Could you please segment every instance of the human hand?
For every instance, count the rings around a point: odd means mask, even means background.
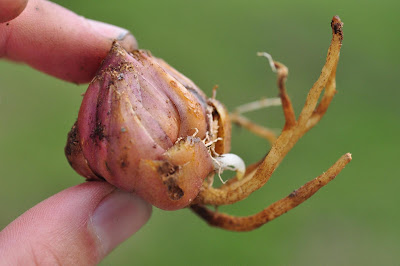
[[[0,0],[0,57],[4,57],[14,61],[21,61],[41,71],[61,79],[77,83],[85,83],[90,81],[94,76],[100,64],[110,49],[113,41],[117,40],[126,50],[130,51],[137,48],[136,40],[127,30],[108,24],[87,19],[51,2],[43,0]],[[26,4],[25,10],[20,14]]]
[[[150,218],[151,206],[134,194],[122,192],[104,182],[88,182],[65,190],[49,198],[35,206],[19,217],[0,232],[0,264],[11,265],[29,265],[33,264],[44,265],[65,264],[81,265],[96,264],[119,244],[137,231]],[[110,25],[85,19],[53,3],[43,0],[4,0],[0,0],[0,56],[10,60],[24,62],[39,70],[59,78],[76,83],[81,83],[90,81],[111,46],[112,40],[117,39],[128,50],[136,49],[137,45],[133,36],[126,30]]]

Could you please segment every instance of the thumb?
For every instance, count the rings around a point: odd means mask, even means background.
[[[137,231],[147,222],[151,213],[151,207],[148,203],[131,193],[121,192],[105,182],[89,182],[67,189],[51,197],[35,206],[22,215],[0,232],[0,261],[8,265],[27,265],[33,262],[38,265],[90,265],[98,263],[115,247]]]

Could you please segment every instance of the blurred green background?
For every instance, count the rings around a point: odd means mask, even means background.
[[[219,84],[218,98],[231,110],[240,104],[262,98],[277,96],[276,81],[265,60],[256,56],[257,51],[266,51],[289,67],[288,91],[298,114],[309,89],[320,73],[331,37],[330,22],[333,15],[339,15],[344,23],[344,40],[337,76],[338,92],[325,118],[298,143],[285,159],[268,184],[244,201],[221,209],[234,214],[243,215],[255,213],[323,172],[343,154],[351,151],[354,159],[335,180],[304,204],[261,228],[248,233],[235,233],[209,227],[188,210],[169,212],[155,209],[149,223],[139,232],[109,255],[102,265],[358,265],[398,265],[400,259],[399,198],[397,194],[400,183],[399,158],[400,115],[399,104],[400,90],[398,84],[400,54],[398,47],[400,41],[398,13],[400,6],[397,0],[365,1],[257,1],[129,0],[112,1],[54,1],[86,17],[122,26],[132,31],[138,39],[140,46],[163,58],[193,80],[209,95],[214,84]],[[86,85],[80,86],[64,82],[35,71],[24,65],[1,61],[0,66],[0,199],[1,205],[0,228],[4,227],[31,206],[60,191],[84,181],[68,165],[63,152],[67,133],[75,120]],[[258,159],[270,148],[267,142],[235,126],[233,134],[233,152],[240,155],[249,163]],[[282,128],[283,116],[278,106],[249,114],[252,119],[272,128]]]

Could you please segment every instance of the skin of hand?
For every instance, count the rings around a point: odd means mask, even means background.
[[[12,222],[0,232],[0,265],[93,265],[99,262],[118,245],[139,230],[148,220],[151,214],[151,206],[135,194],[123,192],[104,182],[88,182],[64,190],[33,207]],[[86,19],[64,8],[46,0],[0,0],[0,57],[13,61],[25,63],[41,71],[61,79],[76,83],[84,83],[90,81],[111,46],[113,40],[117,39],[125,49],[130,50],[137,48],[136,40],[127,30],[104,23]]]

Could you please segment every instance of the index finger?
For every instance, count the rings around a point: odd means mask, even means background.
[[[18,17],[11,21],[0,24],[0,57],[5,57],[14,61],[22,61],[39,70],[64,80],[76,83],[83,83],[91,80],[104,57],[106,56],[114,40],[118,40],[123,47],[128,50],[133,50],[137,48],[136,40],[127,30],[108,24],[86,19],[54,3],[44,0],[30,0],[25,9]]]
[[[26,7],[28,0],[0,0],[0,23],[6,22],[11,20],[18,16],[24,9]]]

